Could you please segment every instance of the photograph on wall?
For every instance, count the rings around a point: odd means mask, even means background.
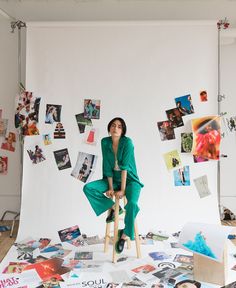
[[[175,128],[183,126],[184,124],[181,114],[178,108],[174,108],[172,109],[166,110],[166,114],[168,119],[172,124],[173,128]]]
[[[192,121],[193,141],[193,147],[192,151],[194,155],[200,156],[204,158],[216,160],[219,160],[220,148],[221,136],[220,117],[218,116],[208,116],[200,118],[190,120]]]
[[[15,120],[15,127],[19,129],[20,134],[21,134],[25,136],[39,135],[39,131],[37,126],[39,119],[39,110],[41,98],[39,97],[34,97],[32,92],[27,91],[23,91],[21,94],[16,97],[16,101]]]
[[[162,141],[175,139],[175,134],[173,126],[171,122],[167,120],[165,121],[163,121],[157,122],[157,125],[159,132],[161,140]]]
[[[91,145],[94,145],[94,147],[97,143],[99,132],[97,128],[87,126],[85,130],[84,139],[84,143]]]
[[[46,104],[46,110],[45,123],[48,124],[53,124],[55,122],[61,122],[61,113],[62,105],[50,104]]]
[[[2,175],[6,175],[8,171],[8,157],[4,156],[0,156],[0,174]]]
[[[193,180],[198,193],[201,199],[202,198],[203,198],[210,195],[211,193],[208,186],[208,180],[207,175],[205,175],[198,177]]]
[[[175,98],[176,106],[179,110],[182,116],[188,115],[194,113],[194,109],[192,103],[192,99],[190,94],[187,95]]]
[[[100,117],[100,105],[101,101],[100,100],[88,99],[84,99],[84,117],[90,119],[99,119]]]
[[[82,152],[79,152],[78,155],[76,164],[71,174],[71,176],[72,176],[81,181],[85,183],[90,179],[94,171],[96,164],[97,160],[97,156],[95,155],[90,154]]]
[[[206,90],[201,90],[199,93],[201,103],[202,102],[207,102],[208,100],[208,95]]]
[[[81,135],[83,132],[84,134],[86,126],[92,126],[92,120],[84,117],[84,113],[79,113],[81,114],[77,114],[75,115],[77,124]]]
[[[227,118],[229,117],[225,117],[227,125],[228,131],[231,132],[235,132],[236,130],[236,116],[230,116],[232,117]]]
[[[66,169],[71,168],[71,164],[69,155],[68,150],[66,147],[65,149],[61,149],[53,152],[54,154],[55,159],[57,166],[59,170],[63,170]]]
[[[50,134],[43,134],[43,139],[44,145],[51,145],[52,143]]]
[[[58,231],[59,237],[62,243],[63,242],[70,242],[70,241],[75,239],[79,237],[81,234],[80,230],[78,226],[79,225],[77,225],[67,228]]]
[[[174,179],[174,185],[177,186],[190,186],[190,179],[189,166],[183,166],[178,169],[173,171]]]
[[[8,151],[15,152],[16,135],[16,134],[12,132],[9,132],[7,137],[5,137],[5,139],[1,145],[1,149],[8,150]]]
[[[163,155],[166,166],[168,170],[174,169],[175,168],[181,166],[181,160],[179,154],[177,150],[173,150],[173,151],[168,152],[164,154]]]
[[[191,153],[192,149],[193,141],[193,133],[181,133],[181,153]]]
[[[34,145],[36,146],[30,147],[31,148],[27,149],[27,152],[29,156],[29,157],[33,164],[37,164],[42,162],[47,159],[46,158],[46,156],[45,158],[42,148],[38,145]]]
[[[56,124],[56,127],[54,131],[54,139],[64,139],[66,138],[66,134],[63,126],[62,123],[60,123],[60,122]]]
[[[7,129],[8,121],[8,119],[0,119],[0,138],[1,136],[5,137]]]
[[[185,224],[180,234],[179,243],[183,249],[196,253],[208,258],[221,262],[222,260],[224,248],[229,234],[232,229],[232,227],[223,226],[221,225],[201,223],[192,223],[188,222],[190,223]]]
[[[209,159],[201,157],[202,156],[193,155],[193,159],[194,163],[199,163],[209,161]]]

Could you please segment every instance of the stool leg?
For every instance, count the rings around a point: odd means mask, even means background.
[[[110,237],[110,224],[112,223],[106,223],[106,230],[105,234],[104,249],[105,254],[108,250],[109,243]],[[108,213],[109,215],[109,210]]]
[[[141,258],[141,255],[140,242],[138,231],[138,229],[136,221],[135,222],[134,230],[135,232],[135,236],[136,248],[137,258]]]
[[[117,253],[116,255],[115,245],[118,239],[118,233],[119,217],[119,199],[116,199],[115,202],[115,216],[114,227],[114,231],[113,248],[113,257],[112,262],[115,263],[116,263],[117,259]]]

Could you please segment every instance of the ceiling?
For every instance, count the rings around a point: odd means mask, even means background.
[[[220,20],[226,17],[229,21],[231,27],[236,27],[236,0],[0,0],[0,8],[4,10],[9,15],[17,19],[25,22],[30,21],[91,21],[114,20],[162,20]]]

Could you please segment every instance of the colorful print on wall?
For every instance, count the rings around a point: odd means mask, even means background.
[[[194,155],[193,156],[194,163],[199,163],[209,161],[209,159],[204,158],[200,156]]]
[[[192,99],[190,94],[187,95],[175,98],[176,106],[179,110],[182,116],[188,115],[194,113],[194,109],[192,103]]]
[[[64,139],[66,138],[66,134],[63,126],[62,123],[60,123],[60,122],[56,124],[56,127],[54,133],[54,139]]]
[[[0,119],[0,138],[1,136],[5,137],[7,129],[8,121],[8,119]]]
[[[66,147],[65,149],[61,149],[61,150],[54,151],[54,155],[57,166],[59,170],[62,170],[67,169],[71,167],[70,157],[69,156],[68,150]]]
[[[85,132],[85,127],[88,126],[92,126],[92,122],[91,119],[86,118],[84,117],[84,113],[80,113],[80,114],[75,115],[78,127],[81,134]]]
[[[84,99],[84,117],[90,119],[99,119],[100,117],[100,100],[88,99]]]
[[[93,127],[88,127],[87,131],[85,133],[84,138],[84,142],[87,144],[92,145],[96,145],[97,143],[98,136],[99,132],[98,134],[98,129]]]
[[[52,143],[50,134],[43,134],[43,139],[44,145],[51,145]]]
[[[172,109],[166,110],[167,117],[168,119],[172,124],[173,128],[175,128],[180,127],[184,125],[182,117],[180,112],[178,108],[174,108]]]
[[[34,148],[30,149],[27,150],[27,154],[28,152],[29,157],[33,164],[37,164],[42,162],[46,159],[43,152],[42,148],[38,145],[35,145]]]
[[[199,94],[200,97],[200,101],[203,102],[207,102],[208,100],[208,95],[206,90],[201,90]]]
[[[97,157],[97,156],[90,154],[82,152],[79,152],[76,164],[71,174],[71,176],[72,176],[85,183],[86,183],[93,173],[96,165]]]
[[[19,129],[21,135],[27,136],[38,135],[39,135],[39,131],[37,127],[39,110],[41,98],[37,97],[33,97],[33,93],[28,91],[23,91],[17,98],[15,116],[15,127]]]
[[[181,153],[191,153],[192,149],[193,141],[193,133],[181,133]]]
[[[173,151],[168,152],[163,155],[166,166],[168,170],[176,168],[180,166],[181,166],[181,160],[179,154],[177,150],[173,150]]]
[[[5,137],[5,141],[2,143],[1,148],[2,149],[7,150],[13,152],[15,152],[15,146],[16,138],[16,134],[12,132],[9,132],[7,137]]]
[[[8,171],[8,157],[4,156],[0,156],[0,175],[6,175]]]
[[[226,118],[227,125],[227,129],[228,127],[229,132],[235,132],[236,130],[236,116],[232,116],[228,118]]]
[[[178,169],[173,171],[174,178],[174,182],[175,186],[190,186],[190,179],[189,166],[183,166]]]
[[[47,104],[46,106],[46,110],[45,123],[48,124],[53,124],[55,122],[60,122],[61,120],[61,111],[62,107],[61,105],[51,104]]]
[[[161,141],[163,141],[175,139],[175,134],[173,126],[171,122],[172,121],[160,121],[162,122],[157,122],[157,126],[160,134]]]
[[[193,147],[192,151],[194,155],[200,156],[204,158],[210,159],[217,160],[219,159],[220,147],[221,136],[220,121],[220,117],[218,116],[207,116],[202,118],[192,119],[193,142]]]

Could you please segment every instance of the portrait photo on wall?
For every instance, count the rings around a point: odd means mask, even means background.
[[[59,170],[63,170],[66,169],[71,168],[71,164],[69,155],[68,150],[67,148],[59,150],[53,152],[54,154],[55,159],[57,166]]]
[[[54,131],[54,139],[64,139],[66,138],[66,134],[62,123],[60,122],[56,124],[56,127]]]
[[[189,132],[191,133],[181,133],[181,153],[191,153],[192,149],[193,141],[193,133]]]
[[[99,119],[100,117],[100,105],[101,101],[100,100],[88,99],[84,99],[84,117],[90,119]]]
[[[12,132],[9,132],[7,137],[5,137],[5,139],[3,143],[1,145],[1,149],[7,150],[13,152],[15,152],[16,135],[16,134]]]
[[[201,103],[202,102],[207,102],[208,100],[208,95],[206,90],[201,90],[199,93]]]
[[[96,155],[88,154],[90,153],[79,152],[78,155],[76,164],[71,174],[71,176],[75,177],[77,179],[85,183],[90,179],[94,171],[96,164],[97,160],[97,156]]]
[[[39,135],[39,131],[37,125],[38,125],[39,117],[39,111],[41,98],[39,97],[34,97],[32,92],[27,91],[23,91],[21,94],[16,97],[16,101],[15,120],[15,128],[19,129],[20,134],[25,135],[23,136]]]
[[[193,179],[194,183],[200,198],[203,198],[209,196],[211,193],[208,186],[208,180],[207,175],[202,175],[204,176],[201,176],[197,178]]]
[[[219,160],[220,148],[221,136],[220,117],[218,116],[208,116],[200,118],[190,120],[192,121],[193,141],[193,147],[192,151],[194,155],[200,156],[204,158],[216,160]]]
[[[84,143],[91,145],[96,145],[97,143],[99,132],[98,128],[91,127],[87,126],[85,130],[86,130],[84,136]]]
[[[51,145],[52,143],[50,134],[43,134],[43,139],[44,145]]]
[[[173,151],[168,152],[164,154],[163,155],[166,166],[168,170],[170,170],[178,167],[181,166],[181,160],[179,154],[177,150],[173,150]]]
[[[48,124],[53,124],[55,122],[61,122],[61,113],[62,105],[50,104],[46,104],[46,110],[45,123]]]
[[[175,186],[190,186],[190,179],[189,166],[183,166],[178,169],[173,171],[174,178],[174,182]]]
[[[0,156],[0,174],[2,175],[6,175],[8,171],[8,157],[4,156]]]
[[[179,110],[182,116],[188,115],[194,113],[194,109],[192,103],[192,99],[190,94],[187,95],[175,98],[176,106]]]
[[[28,152],[29,157],[33,164],[37,164],[42,162],[46,160],[46,156],[45,158],[42,148],[38,145],[35,145],[34,147],[27,149],[27,154]]]
[[[84,133],[85,131],[86,126],[92,126],[92,120],[84,117],[84,113],[79,113],[81,114],[77,114],[75,115],[77,124],[79,129],[80,134]]]
[[[8,119],[0,119],[0,138],[1,136],[5,137],[7,129],[8,123]]]
[[[229,117],[225,117],[227,125],[228,131],[231,132],[235,132],[236,130],[236,116],[233,116]]]
[[[172,121],[165,120],[167,121],[163,121],[157,122],[157,125],[159,132],[161,140],[162,141],[170,140],[175,139],[175,134],[173,126],[171,122]]]
[[[174,108],[172,109],[166,110],[166,114],[168,119],[172,124],[173,128],[175,128],[179,127],[184,126],[184,123],[182,118],[181,113],[178,108]]]

